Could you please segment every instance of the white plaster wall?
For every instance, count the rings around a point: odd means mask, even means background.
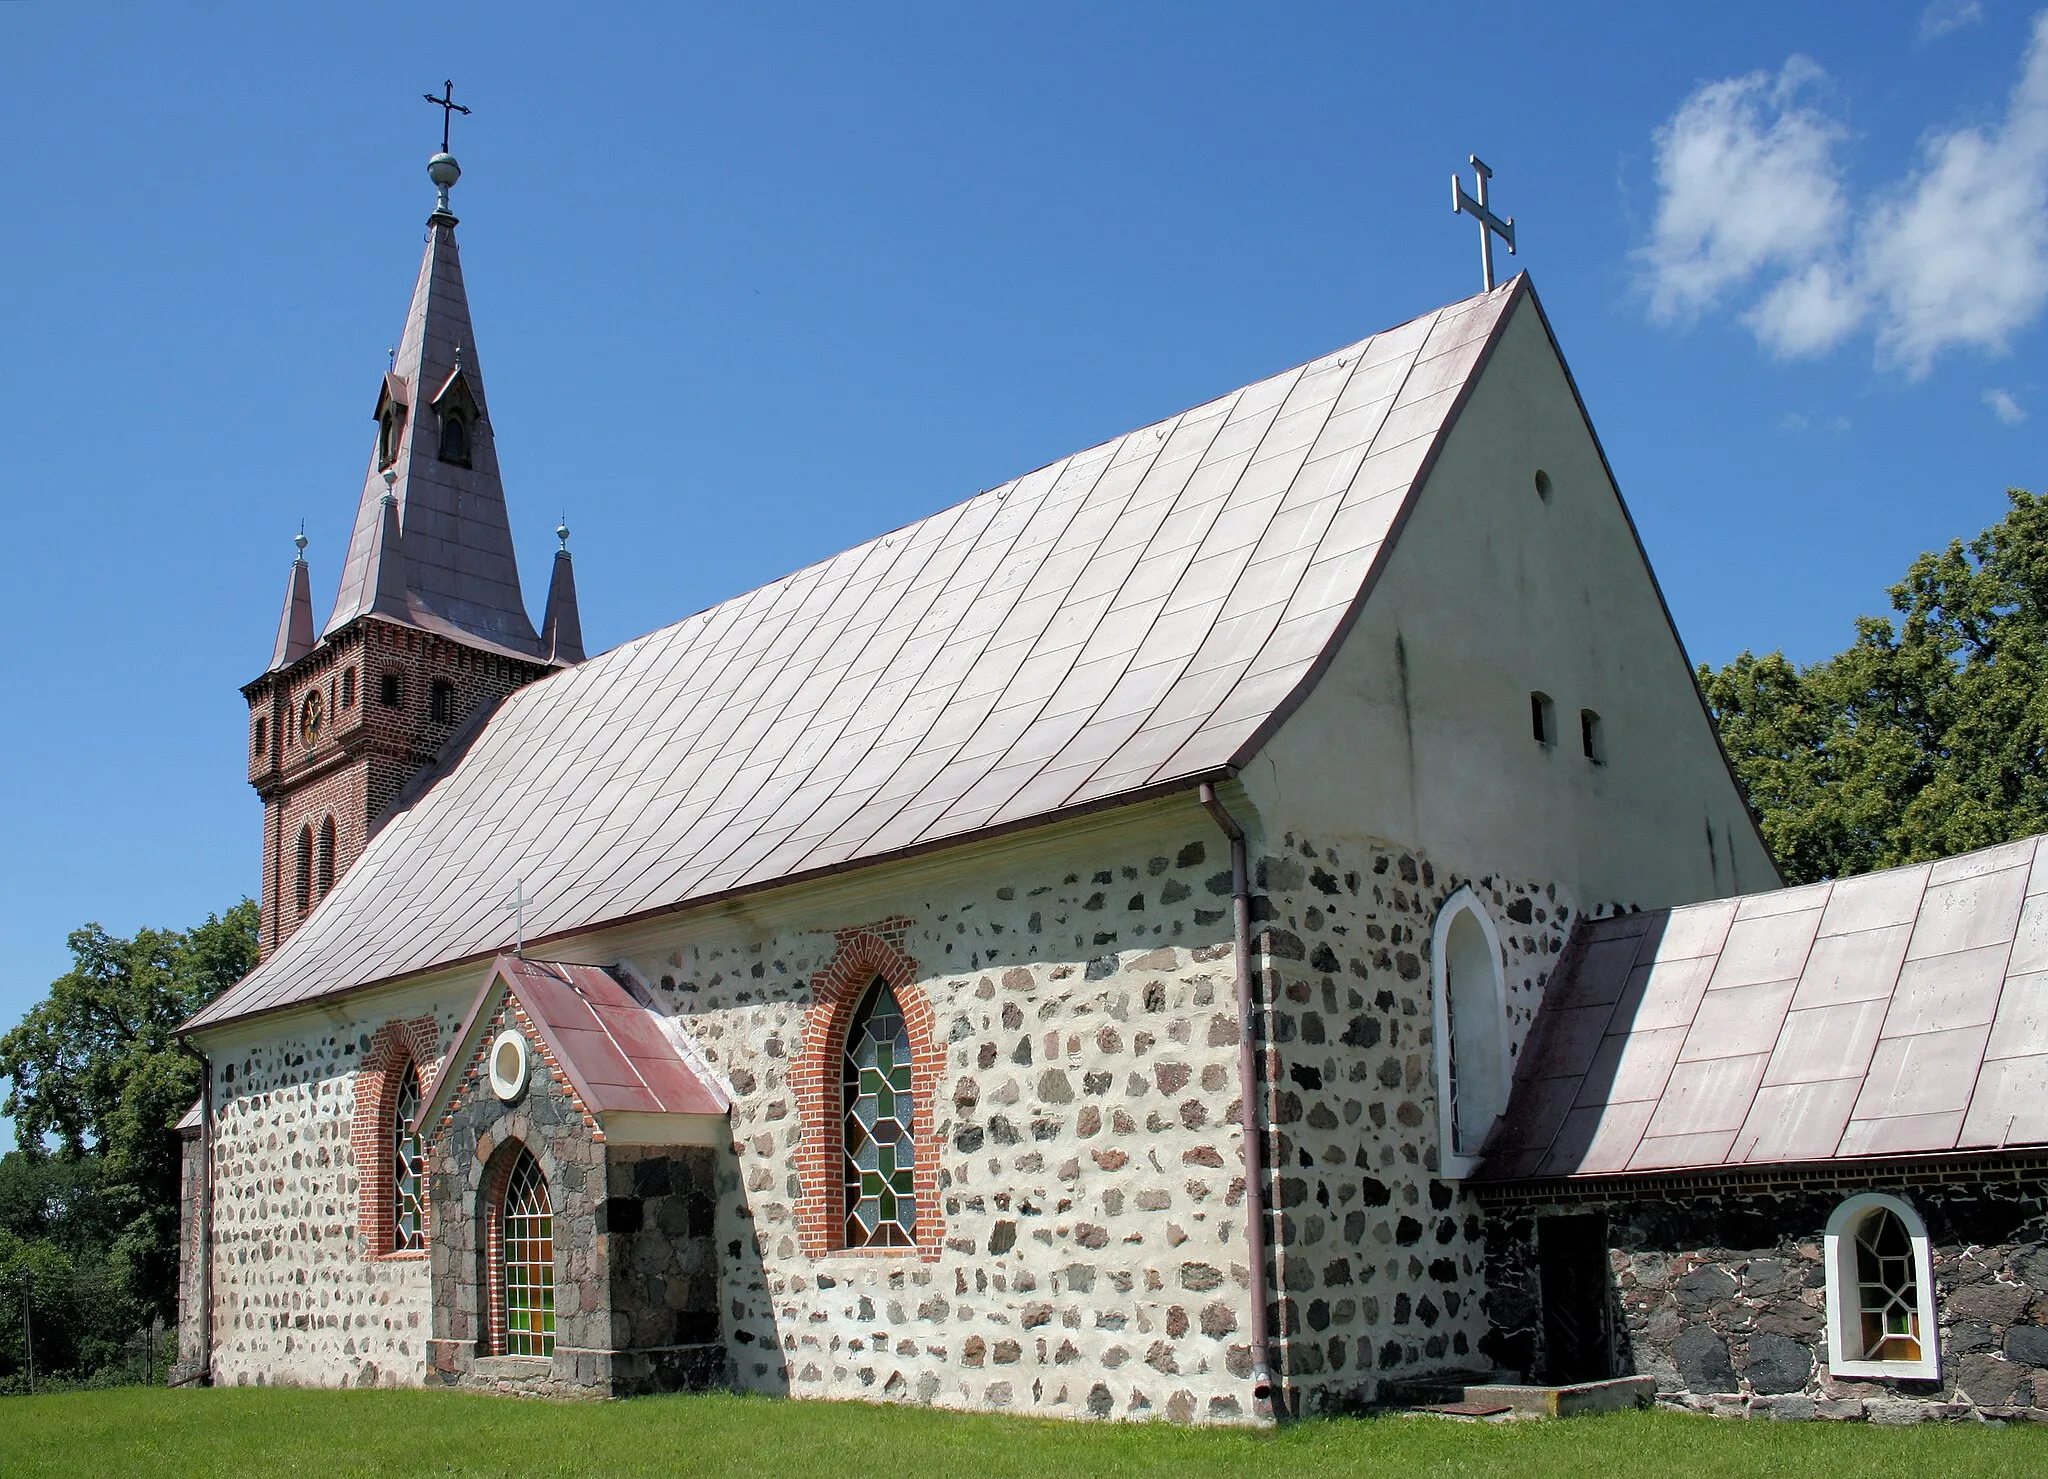
[[[1532,300],[1523,298],[1453,429],[1361,617],[1318,686],[1248,767],[1242,780],[1269,833],[1296,827],[1329,839],[1401,838],[1426,849],[1438,867],[1553,881],[1588,908],[1669,905],[1775,887],[1779,880],[1736,791],[1619,500]],[[1530,691],[1545,691],[1556,703],[1558,743],[1546,749],[1532,738]],[[1608,761],[1596,767],[1581,754],[1580,709],[1602,715]],[[1533,488],[1540,468],[1553,483],[1547,502]]]

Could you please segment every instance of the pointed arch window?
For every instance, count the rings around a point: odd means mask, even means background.
[[[391,1129],[392,1221],[392,1252],[415,1251],[425,1247],[423,1147],[420,1122],[423,1105],[418,1071],[410,1061],[400,1069],[400,1086],[393,1110]]]
[[[324,897],[332,888],[335,876],[336,828],[334,818],[330,815],[323,822],[315,845],[314,862],[313,898],[315,902]]]
[[[913,1063],[909,1031],[894,990],[885,980],[875,980],[849,1023],[843,1056],[845,1243],[846,1247],[911,1246],[915,1244],[917,1205],[915,1174]]]
[[[496,1207],[492,1209],[493,1294],[496,1354],[552,1357],[555,1343],[554,1266],[551,1205],[544,1174],[529,1150],[519,1146],[505,1176]]]
[[[311,908],[313,901],[314,836],[310,823],[302,825],[298,835],[297,844],[295,890],[297,911],[303,915]]]
[[[1454,894],[1439,913],[1433,940],[1433,1010],[1441,1168],[1446,1177],[1462,1177],[1477,1169],[1483,1144],[1506,1106],[1511,1077],[1506,1045],[1506,992],[1501,950],[1493,923],[1468,885]]]
[[[441,461],[465,467],[471,464],[471,439],[466,417],[458,411],[451,410],[442,412],[439,457]]]
[[[391,466],[397,459],[402,439],[405,417],[405,407],[395,403],[387,406],[380,418],[380,427],[378,447],[378,467],[380,471]]]

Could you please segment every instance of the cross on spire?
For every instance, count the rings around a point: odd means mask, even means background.
[[[430,93],[423,95],[424,99],[444,109],[444,126],[441,152],[445,154],[450,151],[450,126],[453,112],[459,111],[467,116],[472,112],[469,107],[453,103],[452,98],[452,80],[445,80],[444,85],[444,95],[438,97]]]
[[[1488,200],[1488,184],[1493,172],[1475,154],[1468,159],[1477,174],[1477,198],[1467,194],[1458,175],[1453,175],[1454,197],[1453,212],[1473,215],[1479,222],[1484,290],[1491,292],[1495,286],[1492,240],[1493,235],[1498,234],[1505,240],[1509,255],[1516,252],[1514,222],[1512,216],[1503,221],[1490,210]]]

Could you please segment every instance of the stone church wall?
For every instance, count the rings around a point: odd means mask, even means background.
[[[1540,1216],[1600,1213],[1607,1219],[1616,1374],[1653,1374],[1663,1404],[1733,1416],[1912,1423],[1939,1417],[2048,1418],[2048,1161],[1959,1159],[1873,1171],[1847,1167],[1804,1173],[1664,1178],[1636,1192],[1595,1186],[1493,1196],[1489,1242],[1494,1348],[1504,1365],[1541,1364],[1543,1325],[1536,1271],[1536,1221]],[[1846,1197],[1865,1191],[1886,1192],[1908,1201],[1926,1222],[1935,1279],[1942,1376],[1930,1382],[1837,1378],[1829,1372],[1822,1237],[1831,1211]]]
[[[1277,1369],[1296,1414],[1345,1409],[1373,1402],[1381,1381],[1439,1370],[1484,1368],[1485,1213],[1461,1183],[1440,1178],[1431,991],[1432,932],[1443,901],[1468,881],[1495,921],[1506,957],[1509,1049],[1517,1053],[1576,916],[1549,886],[1491,876],[1468,879],[1396,844],[1320,839],[1284,832],[1254,862],[1254,962],[1271,1009],[1268,1123],[1272,1126],[1277,1301],[1269,1308]]]
[[[629,966],[657,988],[734,1091],[734,1158],[719,1189],[718,1222],[727,1338],[739,1387],[808,1397],[895,1400],[1074,1417],[1168,1416],[1185,1422],[1250,1420],[1249,1271],[1245,1258],[1226,842],[1191,798],[1168,813],[1083,830],[1068,843],[976,851],[910,884],[868,888],[861,901],[774,925],[753,911],[679,924],[627,950]],[[814,1022],[812,977],[829,969],[844,933],[866,923],[889,932],[913,961],[943,1055],[933,1122],[942,1240],[924,1249],[807,1253],[800,1211],[805,1189],[795,1169],[806,1141],[837,1130],[803,1123],[790,1075]]]
[[[361,1005],[352,1021],[326,1011],[281,1021],[258,1043],[214,1051],[215,1151],[213,1380],[217,1383],[328,1386],[416,1385],[423,1379],[430,1326],[428,1265],[424,1254],[377,1254],[366,1246],[358,1225],[358,1175],[351,1147],[356,1066],[377,1028],[390,1017],[433,1014],[446,1043],[475,991],[472,987],[428,1005],[410,1001],[402,1013]]]

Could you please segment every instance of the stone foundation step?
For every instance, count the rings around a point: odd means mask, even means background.
[[[1517,1417],[1558,1417],[1650,1407],[1656,1403],[1656,1378],[1648,1376],[1631,1376],[1554,1386],[1489,1383],[1466,1386],[1458,1398],[1459,1405],[1489,1406]]]

